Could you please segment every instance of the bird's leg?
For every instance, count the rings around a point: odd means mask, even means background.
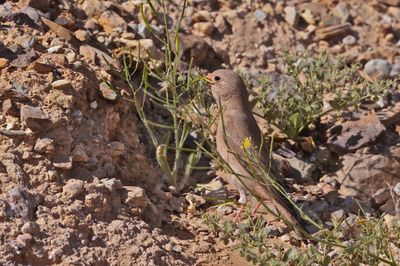
[[[247,202],[247,198],[245,190],[242,188],[240,188],[239,191],[240,197],[238,201],[241,205],[240,209],[237,212],[233,220],[234,223],[236,223],[238,222],[240,218],[240,214],[242,213],[245,206]]]
[[[257,205],[255,206],[251,213],[252,218],[253,217],[257,217],[256,216],[257,211],[261,205],[261,201],[258,201]]]

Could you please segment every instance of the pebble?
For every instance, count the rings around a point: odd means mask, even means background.
[[[354,45],[356,42],[356,38],[352,35],[347,35],[347,36],[343,38],[342,43],[346,45]]]
[[[370,77],[375,80],[379,80],[383,79],[388,78],[391,71],[392,67],[390,63],[384,59],[372,59],[365,64],[364,68],[364,72]]]
[[[400,196],[400,181],[398,184],[397,182],[393,189],[394,192],[399,196]]]
[[[54,140],[49,138],[39,138],[36,142],[34,149],[35,151],[40,153],[51,154],[55,152]]]
[[[254,13],[255,16],[259,22],[264,22],[267,17],[267,14],[261,9],[257,9]]]
[[[285,18],[286,22],[292,26],[296,26],[298,22],[299,18],[297,11],[296,13],[296,8],[292,6],[288,6],[284,8],[285,16]]]
[[[0,58],[0,70],[4,68],[8,67],[9,63],[9,60],[5,58]]]
[[[83,42],[85,42],[89,40],[90,38],[90,33],[85,30],[78,30],[74,32],[75,37],[79,40]]]
[[[99,88],[101,92],[103,97],[109,100],[116,100],[117,96],[117,93],[112,89],[109,86],[106,82],[102,82],[101,84],[100,82]]]
[[[95,109],[98,107],[97,101],[94,101],[90,103],[90,108]]]
[[[60,79],[62,80],[57,80],[53,82],[52,83],[52,88],[57,90],[61,90],[71,86],[71,81],[66,79]]]

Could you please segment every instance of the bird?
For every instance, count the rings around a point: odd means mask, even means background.
[[[263,143],[263,136],[253,114],[245,84],[240,75],[231,70],[223,69],[219,69],[207,75],[206,79],[210,83],[211,93],[214,99],[219,106],[220,114],[218,121],[217,130],[215,139],[217,152],[222,159],[229,165],[232,171],[230,181],[234,187],[238,190],[240,196],[238,201],[241,206],[235,218],[238,218],[247,202],[247,195],[246,191],[249,191],[261,201],[269,201],[273,203],[281,216],[292,224],[295,229],[305,230],[306,222],[295,209],[293,205],[282,193],[276,186],[269,182],[263,182],[252,174],[254,163],[257,163],[269,171],[275,182],[283,187],[283,176],[279,173],[278,166],[270,157],[268,143]],[[245,150],[251,146],[254,148],[250,154]],[[250,160],[243,159],[250,158]]]

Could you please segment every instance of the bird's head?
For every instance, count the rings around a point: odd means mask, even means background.
[[[211,91],[213,96],[215,100],[219,103],[219,102],[224,105],[229,102],[234,103],[234,104],[238,102],[243,101],[247,102],[248,97],[245,85],[241,77],[236,72],[229,70],[224,69],[220,69],[213,72],[207,75],[207,79],[211,86]]]

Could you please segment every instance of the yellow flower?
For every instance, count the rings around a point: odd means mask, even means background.
[[[240,145],[241,149],[245,150],[243,149],[247,149],[253,146],[251,137],[245,137],[242,142],[241,147]]]

